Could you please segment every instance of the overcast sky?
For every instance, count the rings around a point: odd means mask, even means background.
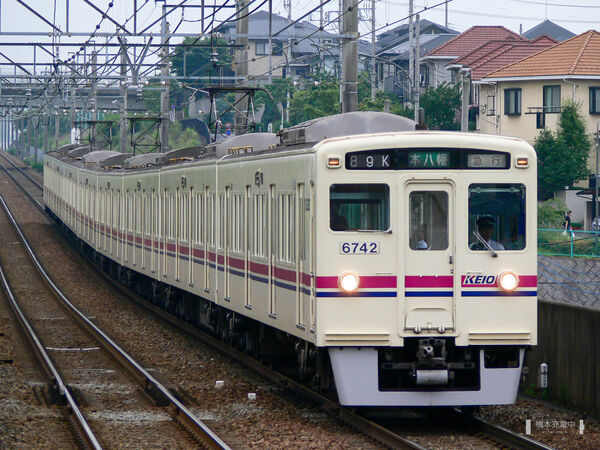
[[[524,32],[547,18],[577,34],[600,27],[600,0],[502,0],[451,0],[448,4],[448,26],[462,32],[475,25],[502,25],[516,32],[522,27]],[[19,62],[29,62],[33,60],[33,51],[29,48],[2,47],[1,43],[16,42],[49,41],[48,36],[11,36],[3,33],[20,32],[49,32],[52,28],[15,0],[0,0],[0,51]],[[102,16],[82,0],[22,0],[62,30],[66,30],[66,5],[69,4],[69,31],[92,33]],[[376,5],[376,24],[379,33],[404,23],[408,12],[408,0],[377,0]],[[178,32],[199,33],[200,8],[186,8],[183,18],[180,10],[169,15],[171,30],[179,24]],[[154,0],[137,0],[139,7],[143,5],[138,16],[138,32],[160,17],[162,3]],[[429,8],[421,17],[444,25],[445,5],[437,6],[442,0],[415,0],[414,7],[415,12]],[[134,0],[112,0],[114,5],[109,11],[110,16],[121,23],[132,15]],[[296,19],[319,4],[316,0],[292,0],[292,18]],[[273,12],[283,15],[288,15],[283,5],[284,0],[273,0]],[[331,18],[337,16],[338,0],[332,0],[325,7]],[[371,0],[360,0],[361,15],[366,18],[371,5]],[[115,32],[115,25],[105,18],[99,30],[105,32]],[[369,39],[370,22],[361,23],[362,37]],[[110,0],[91,0],[99,9],[106,10]],[[225,9],[216,16],[223,21],[233,13],[233,9]],[[69,38],[61,37],[62,42],[72,41],[83,42],[86,37]],[[160,22],[149,29],[156,35],[160,33]],[[183,4],[200,5],[201,0],[188,0]],[[169,0],[168,5],[180,4],[182,0]],[[39,49],[36,57],[48,61]],[[319,15],[314,12],[312,18],[318,25]],[[133,31],[133,19],[127,23],[127,28]],[[60,57],[68,57],[67,50],[62,50]],[[263,0],[254,0],[253,7],[258,6]],[[206,0],[205,4],[214,4],[215,0]],[[10,70],[4,66],[0,69],[5,73]],[[95,42],[104,42],[103,38],[97,38]],[[235,0],[229,0],[228,4],[234,5]],[[267,3],[260,9],[267,10]],[[0,62],[7,61],[0,56]],[[218,5],[224,0],[216,0]]]

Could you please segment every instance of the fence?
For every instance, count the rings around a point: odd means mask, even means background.
[[[555,229],[538,229],[538,255],[555,256],[586,257],[593,258],[600,258],[600,232],[596,231],[585,231],[575,230],[567,232]]]
[[[548,363],[548,386],[547,393],[548,399],[569,407],[585,411],[596,417],[600,417],[600,367],[598,363],[600,359],[600,310],[578,306],[552,303],[542,301],[538,303],[538,345],[527,354],[528,370],[523,388],[529,392],[537,383],[540,363]]]

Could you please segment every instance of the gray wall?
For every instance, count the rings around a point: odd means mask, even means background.
[[[536,385],[540,362],[548,363],[548,399],[566,406],[588,412],[591,416],[600,417],[600,310],[578,306],[539,301],[538,306],[538,345],[527,354],[527,364],[529,372],[521,389],[525,390],[532,384]]]

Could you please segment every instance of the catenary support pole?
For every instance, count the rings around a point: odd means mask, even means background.
[[[247,0],[238,0],[236,4],[238,13],[237,14],[238,19],[236,25],[236,31],[238,35],[236,39],[237,48],[236,51],[235,65],[236,85],[241,87],[247,86],[248,68],[248,14],[246,6]],[[234,116],[234,130],[236,135],[240,135],[246,132],[248,128],[248,98],[246,94],[242,93],[236,93],[235,99],[237,104]]]
[[[120,126],[119,133],[120,153],[127,153],[127,99],[127,57],[125,53],[126,51],[126,40],[123,38],[123,45],[121,48],[121,55],[120,64],[121,62],[120,73],[121,77],[120,84],[120,94],[121,98],[120,107]]]
[[[161,152],[167,152],[169,148],[169,108],[170,84],[168,79],[169,73],[169,46],[167,46],[169,30],[169,25],[166,19],[166,5],[163,4],[163,16],[161,24],[161,42],[164,46],[163,47],[161,67],[161,75],[163,86],[162,85],[160,108],[161,106],[160,121],[160,134]]]
[[[342,50],[342,112],[352,112],[358,110],[358,11],[357,0],[343,0],[343,27]]]

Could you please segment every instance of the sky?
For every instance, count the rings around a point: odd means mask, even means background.
[[[593,29],[600,29],[600,0],[449,0],[448,5],[448,26],[461,32],[475,25],[501,25],[516,32],[528,30],[547,18],[577,34]],[[0,51],[17,62],[33,62],[33,47],[10,47],[1,44],[9,42],[29,43],[35,41],[51,41],[47,34],[52,28],[15,0],[0,0]],[[21,0],[62,29],[66,30],[66,6],[69,5],[69,32],[86,32],[86,37],[69,38],[61,36],[61,42],[84,42],[101,20],[101,15],[82,0]],[[408,0],[376,0],[376,27],[379,33],[407,22]],[[180,9],[168,17],[171,29],[179,25],[178,32],[200,33],[200,8],[185,8],[183,18]],[[414,0],[414,12],[421,11],[421,17],[444,25],[445,7],[442,0]],[[147,0],[137,0],[138,7],[142,6],[138,19],[138,32],[160,17],[163,1]],[[108,10],[111,17],[122,23],[132,14],[134,0],[111,0],[114,6]],[[363,39],[370,39],[370,16],[371,0],[359,0],[361,17],[365,19],[361,24],[360,31]],[[297,19],[318,5],[318,0],[289,0],[292,4],[292,18]],[[324,8],[327,17],[333,19],[337,16],[338,0],[331,0]],[[287,0],[273,0],[273,12],[287,16],[284,4]],[[101,22],[100,31],[114,33],[115,25],[106,19]],[[216,17],[223,21],[233,14],[234,9],[222,9]],[[106,10],[110,0],[91,0],[100,10]],[[44,36],[13,35],[16,32],[44,32]],[[38,49],[36,57],[39,61],[48,61],[50,57]],[[201,0],[183,0],[184,5],[201,5]],[[304,20],[312,19],[313,23],[318,24],[319,14],[315,12]],[[149,29],[157,36],[160,32],[160,22]],[[73,48],[61,50],[60,58],[65,59]],[[206,4],[220,4],[225,0],[205,0]],[[181,4],[182,0],[169,0],[168,5]],[[12,69],[2,66],[0,72],[7,73]],[[259,5],[264,0],[255,0],[252,7]],[[129,20],[127,27],[133,30],[133,20]],[[233,5],[236,0],[228,0],[228,5]],[[267,10],[267,2],[259,10]],[[103,42],[105,38],[96,38],[96,42]],[[0,54],[0,63],[6,61]],[[331,24],[329,31],[336,32]]]

